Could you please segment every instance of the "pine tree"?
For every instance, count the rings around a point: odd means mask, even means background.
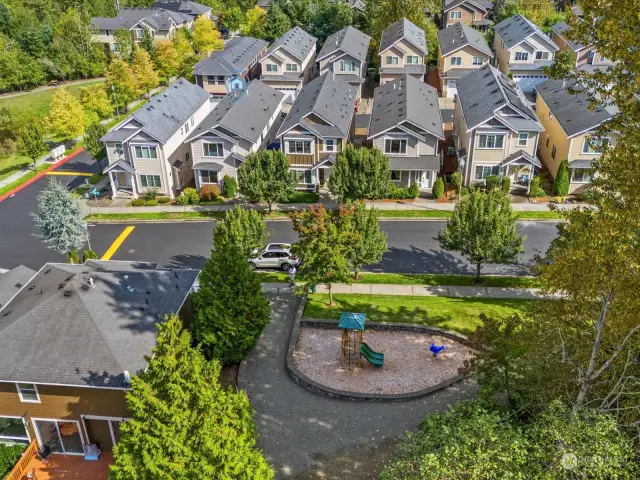
[[[208,56],[211,51],[215,51],[222,50],[224,45],[223,41],[220,37],[220,33],[216,29],[214,23],[209,19],[204,17],[200,17],[195,20],[192,34],[193,48],[202,56]]]
[[[84,134],[84,110],[80,102],[77,98],[70,94],[66,88],[59,88],[54,92],[49,113],[46,118],[46,123],[54,134],[65,139],[72,139]]]
[[[266,29],[267,39],[272,42],[278,39],[293,27],[289,18],[278,3],[272,2],[267,12],[267,24]]]
[[[368,208],[364,202],[357,202],[352,206],[348,204],[346,210],[350,212],[352,225],[355,241],[349,243],[347,255],[347,259],[354,272],[354,279],[358,280],[358,273],[364,265],[372,265],[380,262],[387,248],[387,237],[385,233],[380,231],[378,219],[378,210],[374,208]]]
[[[132,420],[121,423],[121,437],[114,449],[114,461],[110,468],[110,478],[117,480],[185,480],[197,478],[206,478],[222,480],[269,480],[273,478],[273,472],[260,451],[256,449],[256,437],[251,405],[245,394],[222,389],[219,382],[220,366],[217,361],[207,361],[199,349],[191,347],[190,334],[181,328],[181,321],[173,315],[158,326],[157,346],[153,350],[153,355],[147,358],[148,367],[132,378],[131,389],[127,394],[127,403],[132,413]]]
[[[37,212],[32,214],[36,226],[40,231],[40,235],[47,247],[65,255],[83,248],[89,241],[87,223],[83,221],[79,206],[77,201],[65,186],[51,179],[47,187],[38,197]]]
[[[153,63],[149,54],[147,51],[141,48],[135,48],[132,58],[132,70],[137,86],[139,92],[145,92],[148,98],[152,89],[158,86],[159,82],[158,76],[153,67]]]
[[[295,182],[289,170],[289,166],[284,152],[277,150],[264,150],[249,154],[238,170],[239,193],[255,202],[263,199],[268,204],[268,213],[271,213],[273,204],[286,199],[295,192]]]
[[[328,185],[330,192],[341,201],[352,200],[377,199],[386,197],[391,186],[389,163],[388,159],[379,149],[362,147],[357,149],[349,144],[344,150],[339,153],[329,179]]]

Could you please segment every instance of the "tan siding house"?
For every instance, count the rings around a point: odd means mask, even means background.
[[[485,0],[444,0],[443,5],[443,10],[441,26],[443,28],[459,23],[482,30],[493,24],[488,18],[489,10],[493,8],[492,2]]]
[[[410,75],[420,80],[424,80],[426,69],[424,62],[424,58],[428,52],[424,31],[405,18],[392,24],[382,32],[379,51],[380,61],[380,84],[399,78],[406,74]]]

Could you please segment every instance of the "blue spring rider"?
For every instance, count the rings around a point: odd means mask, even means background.
[[[437,358],[438,354],[445,349],[445,345],[436,346],[434,342],[432,342],[429,348],[429,350],[433,353],[433,357],[436,358]]]

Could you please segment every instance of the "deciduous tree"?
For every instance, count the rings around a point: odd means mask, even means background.
[[[320,49],[328,36],[344,28],[353,24],[353,11],[347,2],[324,0],[318,0],[314,6],[314,13],[309,28],[310,33],[318,39],[318,45]]]
[[[14,120],[14,127],[19,151],[24,155],[28,157],[33,161],[34,170],[36,167],[36,161],[42,154],[46,152],[46,146],[44,141],[45,135],[44,129],[41,120],[34,115],[28,113],[24,113]]]
[[[153,67],[153,63],[148,52],[142,48],[135,48],[132,58],[131,68],[139,91],[146,93],[148,98],[150,95],[150,91],[154,88],[158,86],[159,82],[158,76]]]
[[[387,237],[385,233],[380,231],[378,210],[374,208],[367,208],[366,203],[362,202],[356,202],[352,205],[347,205],[345,215],[349,212],[351,225],[353,232],[354,240],[349,244],[349,248],[347,254],[347,259],[354,273],[354,279],[357,280],[359,272],[363,266],[375,264],[379,263],[387,249]]]
[[[224,43],[220,37],[220,33],[216,30],[215,25],[212,20],[204,17],[200,17],[195,20],[192,35],[192,41],[194,49],[202,56],[208,56],[210,52],[223,49]]]
[[[71,95],[67,89],[63,87],[55,90],[52,98],[51,107],[46,119],[46,123],[54,134],[65,139],[72,139],[84,134],[84,110],[78,98]]]
[[[124,29],[116,29],[113,34],[114,35],[115,43],[117,43],[119,48],[118,53],[118,57],[124,60],[129,60],[133,52],[134,45],[131,31]]]
[[[158,74],[166,80],[177,74],[180,67],[180,59],[178,55],[178,52],[174,45],[171,41],[161,41],[156,43],[156,56],[155,63]]]
[[[506,0],[498,4],[495,15],[495,22],[497,23],[502,20],[517,14],[521,14],[545,31],[550,32],[550,27],[560,21],[564,20],[564,14],[558,11],[555,3],[551,0]]]
[[[99,119],[103,119],[110,118],[114,112],[114,107],[111,102],[107,91],[104,84],[87,87],[81,87],[80,92],[80,101],[85,109],[95,113]]]
[[[118,58],[114,58],[108,68],[106,82],[106,86],[111,93],[117,106],[124,110],[128,104],[137,98],[137,84],[136,79],[129,65],[123,60]]]
[[[391,185],[389,163],[388,159],[379,149],[362,147],[357,149],[350,144],[338,154],[328,184],[330,192],[341,201],[349,199],[355,200],[374,199],[384,198],[388,193]]]
[[[102,170],[101,161],[105,155],[105,149],[104,144],[99,140],[108,132],[105,126],[99,123],[95,123],[87,127],[84,137],[85,148],[90,155],[97,160],[100,170]]]
[[[235,32],[240,29],[245,20],[245,15],[243,10],[237,5],[234,5],[227,8],[222,15],[221,22],[221,26],[227,29],[231,32]]]
[[[249,154],[238,170],[238,176],[239,190],[241,194],[254,202],[264,200],[268,206],[268,212],[271,213],[273,204],[286,199],[295,192],[295,182],[289,170],[289,166],[284,152],[277,150],[264,150]]]
[[[555,53],[554,63],[550,66],[544,68],[545,73],[550,77],[556,79],[563,79],[568,78],[570,73],[575,69],[575,63],[576,61],[575,54],[569,50],[561,50]]]
[[[256,38],[265,39],[267,38],[267,16],[263,9],[257,6],[247,12],[245,19],[241,27],[242,36],[248,36]]]

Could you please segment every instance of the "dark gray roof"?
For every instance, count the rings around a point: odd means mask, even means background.
[[[478,69],[460,69],[454,68],[445,72],[442,76],[444,78],[450,78],[455,79],[460,78],[465,75],[472,72],[476,71]]]
[[[408,122],[421,129],[443,140],[444,135],[439,106],[437,90],[433,87],[413,77],[406,75],[375,88],[368,138],[374,137],[398,125]]]
[[[576,52],[586,47],[582,42],[569,40],[569,39],[565,32],[571,28],[566,22],[561,21],[551,26],[551,30],[561,37],[562,37],[565,42]]]
[[[421,155],[417,157],[398,156],[398,157],[388,156],[389,162],[389,166],[391,170],[433,170],[440,171],[440,157],[433,155]]]
[[[106,167],[103,172],[106,173],[112,171],[120,172],[124,171],[135,175],[136,172],[133,166],[128,162],[122,158],[120,158]]]
[[[312,49],[318,39],[312,36],[300,27],[296,26],[290,30],[275,41],[271,46],[267,54],[268,55],[282,48],[295,58],[302,62],[307,56]]]
[[[299,123],[318,136],[338,136],[343,138],[348,136],[350,126],[354,113],[355,89],[346,82],[340,79],[340,75],[335,75],[331,73],[327,73],[316,78],[302,88],[296,98],[289,113],[280,127],[277,136],[282,134]],[[313,112],[324,123],[311,122],[303,118]]]
[[[444,11],[446,12],[453,8],[466,3],[486,12],[493,9],[493,2],[490,0],[444,0]]]
[[[420,28],[407,19],[403,18],[393,23],[383,31],[380,42],[379,53],[383,52],[402,39],[406,39],[410,43],[422,51],[426,55],[428,52],[427,48],[425,32]]]
[[[133,118],[141,124],[141,130],[164,143],[209,99],[210,95],[204,89],[192,84],[183,78],[180,78],[160,93],[151,98],[146,105],[130,115],[124,123]],[[110,131],[102,140],[107,141],[112,139]],[[122,123],[113,128],[117,130],[121,127]],[[132,135],[134,130],[128,130]]]
[[[0,312],[0,380],[13,382],[46,383],[113,388],[124,388],[124,371],[133,375],[146,366],[145,355],[150,355],[156,342],[157,325],[168,314],[177,313],[189,294],[199,272],[195,270],[155,269],[153,264],[137,264],[130,262],[106,262],[93,260],[84,265],[46,264]],[[90,277],[95,285],[90,286]]]
[[[492,118],[496,110],[505,106],[509,106],[519,112],[526,119],[531,120],[533,124],[539,127],[539,122],[534,112],[530,107],[520,88],[511,80],[489,64],[485,64],[479,69],[464,76],[457,81],[457,90],[461,108],[468,129],[472,129]]]
[[[278,75],[274,75],[270,74],[261,76],[260,80],[267,84],[269,81],[282,82],[282,81],[287,82],[302,82],[304,78],[304,72],[299,72],[295,73],[291,72],[289,73],[285,72]]]
[[[540,28],[521,14],[517,14],[505,19],[495,25],[495,31],[509,48],[519,44],[527,38],[535,34],[548,44],[552,51],[558,50],[558,48],[546,35]]]
[[[112,130],[105,135],[101,140],[104,141],[108,141],[121,142],[132,136],[137,130],[131,129],[123,129],[119,130]]]
[[[542,164],[536,157],[521,149],[513,153],[504,159],[500,164],[501,166],[516,162],[523,159],[526,163],[530,163],[539,168],[542,168]]]
[[[594,110],[590,109],[587,95],[579,84],[571,81],[549,79],[540,84],[536,85],[537,92],[543,99],[558,122],[569,137],[595,128],[612,118],[619,111],[613,106],[599,106]],[[571,87],[575,94],[568,92]]]
[[[225,45],[224,50],[212,52],[209,57],[205,58],[195,65],[194,70],[194,74],[203,75],[225,75],[225,76],[242,73],[260,54],[267,46],[269,42],[251,37],[236,37],[231,40]]]
[[[524,63],[520,64],[514,63],[510,63],[509,66],[510,71],[541,71],[546,67],[550,67],[554,62],[550,60],[537,60],[532,63]]]
[[[227,95],[221,100],[213,111],[195,128],[187,141],[199,136],[213,128],[220,126],[255,143],[257,141],[284,97],[283,93],[270,87],[258,79],[248,83],[247,91],[239,96]]]
[[[161,8],[121,8],[116,17],[96,17],[92,18],[92,22],[98,29],[109,30],[113,30],[121,28],[126,29],[130,29],[136,26],[143,20],[155,28],[161,30],[167,30],[174,24],[179,25],[185,22],[191,21],[192,17],[188,14]]]
[[[468,45],[492,57],[493,53],[486,41],[483,34],[477,30],[466,25],[461,22],[459,22],[438,31],[438,38],[441,54],[446,55],[463,47]]]
[[[156,1],[154,4],[154,8],[161,8],[169,10],[176,11],[194,16],[196,16],[211,12],[212,8],[209,6],[186,0],[166,0],[164,1]]]
[[[22,265],[20,265],[0,275],[0,309],[13,298],[19,291],[36,273],[36,272],[29,268]]]
[[[369,44],[372,38],[353,27],[349,26],[332,34],[327,38],[320,51],[317,57],[317,61],[337,50],[341,50],[346,53],[362,61],[366,60]]]

